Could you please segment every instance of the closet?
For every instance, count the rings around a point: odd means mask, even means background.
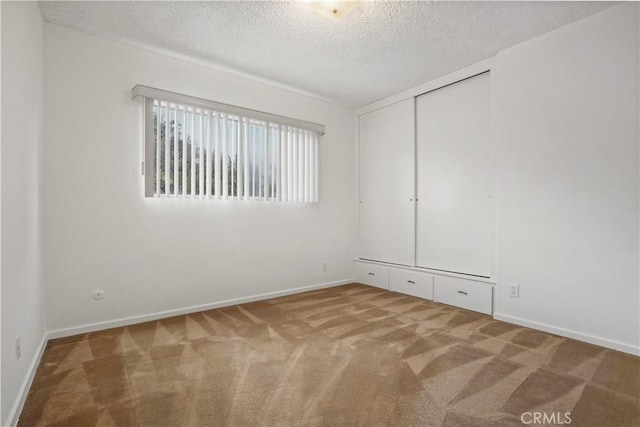
[[[359,282],[490,314],[492,310],[493,254],[493,241],[495,222],[493,165],[490,142],[490,78],[486,72],[359,116],[359,238],[357,276]]]
[[[491,241],[494,217],[492,190],[493,163],[491,159],[489,132],[490,121],[489,72],[479,75],[416,97],[416,179],[417,185],[416,266],[484,277],[491,277]]]
[[[414,207],[415,189],[414,155],[415,145],[415,123],[414,102],[412,98],[360,116],[359,123],[360,144],[359,149],[359,258],[404,265],[414,265],[415,257],[414,253],[415,211]]]

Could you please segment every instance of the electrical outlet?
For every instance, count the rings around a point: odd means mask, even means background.
[[[519,285],[517,284],[511,284],[510,287],[510,297],[515,298],[519,298]]]
[[[327,271],[327,265],[326,261],[323,261],[322,264],[322,271]]]
[[[20,337],[18,334],[15,339],[15,355],[16,361],[20,359],[21,355],[21,344]]]

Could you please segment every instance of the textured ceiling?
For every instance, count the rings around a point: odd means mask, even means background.
[[[597,2],[366,2],[341,21],[331,20],[309,11],[302,2],[238,1],[234,2],[40,2],[43,20],[89,33],[191,57],[317,95],[348,107],[358,107],[446,74],[492,56],[498,51],[606,8],[615,3]]]

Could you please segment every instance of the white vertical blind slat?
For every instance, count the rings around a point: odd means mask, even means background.
[[[250,136],[249,131],[250,130],[249,119],[242,117],[243,135],[243,150],[244,172],[244,198],[245,200],[249,199],[250,195],[250,181],[249,158],[249,148],[248,150]]]
[[[314,131],[314,182],[315,186],[314,191],[314,202],[319,202],[319,181],[320,177],[319,172],[319,151],[318,134]]]
[[[183,123],[182,127],[183,133],[181,148],[182,161],[181,172],[181,195],[188,195],[189,190],[187,187],[187,148],[188,138],[189,118],[188,109],[185,105],[184,110]]]
[[[288,178],[289,194],[289,201],[294,203],[295,199],[295,193],[296,191],[294,183],[295,179],[295,167],[296,161],[295,142],[295,131],[291,128],[288,129],[289,135],[289,146],[288,144],[289,152],[289,162],[288,166],[289,170]]]
[[[302,130],[303,138],[301,143],[303,151],[301,158],[301,165],[302,163],[301,172],[301,181],[302,187],[301,192],[302,196],[301,201],[308,202],[309,195],[307,190],[308,186],[308,153],[308,141],[309,135],[307,130]]]
[[[287,201],[287,178],[286,174],[287,168],[287,145],[286,126],[280,125],[280,138],[279,142],[280,150],[280,161],[279,165],[280,169],[280,181],[279,196],[278,201]]]
[[[301,130],[301,143],[300,168],[300,181],[301,187],[299,192],[300,196],[299,200],[304,202],[308,202],[308,195],[307,191],[308,179],[306,164],[306,161],[308,153],[308,134],[307,130]]]
[[[242,145],[244,131],[243,133],[242,117],[238,117],[237,128],[238,129],[236,142],[237,146],[236,152],[237,154],[235,163],[236,165],[237,176],[236,183],[236,196],[239,201],[243,195],[243,161],[242,163],[243,155],[243,143]]]
[[[298,142],[297,146],[298,150],[297,157],[297,202],[303,202],[304,180],[303,162],[304,154],[304,131],[299,129],[297,130],[298,136]]]
[[[309,193],[309,203],[315,202],[314,193],[314,187],[316,182],[315,177],[313,173],[314,160],[315,156],[315,147],[313,143],[313,139],[315,136],[315,132],[309,132],[309,160],[307,165],[307,169],[309,174],[309,185],[308,189]]]
[[[290,127],[287,127],[287,201],[293,201],[293,172],[293,133]]]
[[[198,149],[199,147],[198,156],[198,176],[199,174],[198,181],[198,193],[201,198],[204,194],[204,169],[205,165],[204,152],[204,129],[205,123],[204,110],[202,110],[199,119],[199,142]]]
[[[297,182],[298,184],[298,197],[297,202],[304,202],[304,164],[303,160],[305,155],[305,147],[304,143],[305,135],[305,130],[298,130],[298,166],[297,164],[298,176]]]
[[[222,167],[221,171],[222,175],[222,197],[227,198],[228,196],[228,177],[229,179],[228,168],[228,115],[224,114],[221,114],[222,130],[221,134],[222,158]]]
[[[251,195],[254,199],[256,196],[256,138],[256,129],[255,125],[250,124],[251,142],[250,150],[251,152]]]
[[[214,153],[215,158],[214,163],[214,172],[215,176],[214,181],[214,194],[216,198],[221,197],[221,135],[221,125],[220,127],[221,115],[217,113],[215,115],[215,128]]]
[[[313,174],[313,160],[315,157],[315,153],[313,139],[315,136],[315,132],[309,132],[309,202],[315,202],[313,195],[313,187],[315,183],[315,178]]]
[[[179,105],[175,105],[174,114],[173,139],[173,161],[172,165],[173,167],[173,195],[178,195],[179,193],[178,159],[179,143]]]
[[[190,144],[190,166],[189,170],[190,178],[190,189],[189,193],[191,196],[195,196],[195,155],[196,133],[195,131],[196,127],[196,121],[197,119],[195,107],[192,111],[191,118],[190,135],[191,133]]]
[[[253,169],[254,175],[253,179],[254,191],[254,197],[260,197],[261,193],[261,168],[262,170],[261,154],[263,150],[262,143],[262,129],[259,123],[255,123],[254,130],[253,157],[254,168]]]
[[[206,135],[205,139],[206,151],[205,184],[205,193],[207,197],[211,197],[212,193],[212,183],[213,175],[212,177],[213,162],[212,158],[213,154],[213,149],[212,144],[215,137],[214,130],[214,125],[216,113],[211,111],[207,111],[207,115],[208,121],[206,128]]]
[[[269,123],[265,123],[261,126],[262,132],[262,140],[260,144],[262,146],[260,163],[261,165],[261,172],[260,176],[261,180],[261,196],[263,200],[267,200],[268,194],[268,181],[269,175],[268,171],[269,141]]]
[[[293,164],[293,180],[292,178],[293,187],[291,191],[293,192],[293,196],[292,201],[297,202],[298,200],[298,182],[299,184],[298,175],[298,159],[300,155],[300,144],[299,146],[300,138],[300,133],[297,129],[293,129],[293,155],[291,161]]]
[[[165,154],[164,159],[164,177],[163,175],[164,192],[165,196],[170,194],[170,183],[168,178],[170,171],[170,143],[171,139],[170,134],[170,129],[171,111],[168,102],[165,107],[165,122],[164,145]]]
[[[160,181],[161,177],[160,173],[161,157],[161,132],[162,120],[161,122],[162,112],[160,102],[158,102],[156,109],[156,149],[156,158],[155,171],[156,175],[155,180],[155,194],[158,195],[160,194]]]
[[[306,132],[303,130],[299,130],[299,138],[298,145],[299,149],[298,156],[298,201],[303,203],[304,199],[304,189],[305,185],[304,178],[304,162],[303,162],[305,155],[305,142]]]
[[[304,130],[304,156],[302,160],[303,162],[304,187],[303,192],[303,202],[309,202],[310,197],[308,189],[309,187],[309,170],[308,165],[310,152],[309,154],[310,145],[309,142],[310,137],[310,133],[306,130]]]
[[[270,159],[271,164],[270,177],[270,196],[271,200],[276,200],[276,185],[277,173],[276,166],[278,157],[278,153],[277,146],[278,145],[277,138],[278,134],[277,131],[277,127],[274,123],[269,130],[271,137],[271,145],[270,147],[272,151]]]
[[[281,201],[282,181],[282,172],[281,167],[282,151],[281,140],[282,142],[281,131],[281,126],[277,124],[275,126],[276,149],[275,166],[275,173],[274,177],[275,181],[275,188],[274,201]]]
[[[229,192],[228,196],[232,198],[234,195],[235,183],[235,179],[236,175],[233,168],[234,164],[234,155],[236,148],[236,142],[237,138],[236,135],[237,129],[235,125],[235,121],[229,117],[228,124],[229,128],[227,141],[229,162]]]

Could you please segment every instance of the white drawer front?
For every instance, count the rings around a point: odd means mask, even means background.
[[[434,277],[432,274],[424,273],[402,269],[390,268],[389,289],[393,291],[426,299],[433,300],[433,283]]]
[[[389,268],[377,265],[357,262],[357,274],[356,278],[359,283],[374,286],[385,289],[389,289]]]
[[[487,314],[492,314],[492,286],[488,284],[450,277],[436,275],[434,279],[434,293],[435,301]]]

